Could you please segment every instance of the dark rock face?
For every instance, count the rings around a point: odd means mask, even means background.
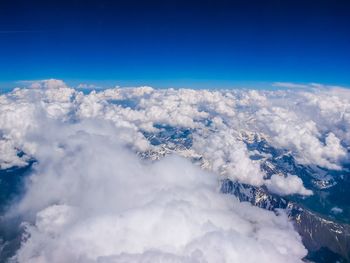
[[[296,229],[302,237],[304,245],[311,251],[317,251],[322,248],[326,248],[335,253],[342,256],[345,260],[350,261],[350,227],[349,225],[337,223],[326,219],[311,212],[309,210],[303,209],[297,217],[292,218],[294,221]]]
[[[25,167],[20,168],[16,167],[4,170],[0,170],[0,262],[5,262],[13,256],[15,252],[20,246],[21,242],[21,238],[22,228],[20,227],[21,223],[21,218],[7,218],[3,216],[7,208],[14,202],[20,198],[23,193],[24,189],[24,181],[26,177],[30,174],[30,170],[35,161],[33,160]]]
[[[221,192],[228,194],[232,194],[238,198],[241,201],[249,202],[253,205],[267,210],[276,211],[276,209],[285,209],[289,217],[293,222],[296,229],[301,236],[305,247],[313,254],[312,259],[318,256],[317,251],[322,250],[327,250],[331,252],[333,259],[339,258],[340,262],[346,262],[350,260],[350,226],[346,224],[337,223],[311,211],[294,202],[287,199],[270,193],[263,187],[256,187],[231,181],[227,179],[222,181]]]

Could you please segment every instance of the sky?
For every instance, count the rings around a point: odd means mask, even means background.
[[[198,87],[213,88],[241,86],[262,86],[275,82],[317,83],[350,86],[350,2],[338,0],[280,1],[276,0],[256,1],[225,1],[221,0],[181,1],[110,1],[104,0],[38,1],[2,0],[0,4],[0,88],[17,86],[22,81],[56,78],[65,80],[68,84],[90,83],[100,86],[112,85],[129,86],[149,85],[155,87]]]

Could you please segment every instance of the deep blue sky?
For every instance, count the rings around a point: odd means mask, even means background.
[[[72,83],[86,82],[102,84],[172,86],[204,86],[256,85],[276,81],[303,82],[316,82],[350,86],[350,1],[323,0],[237,1],[190,1],[140,1],[84,0],[58,1],[0,0],[0,86],[11,85],[16,81],[52,78],[60,78]]]

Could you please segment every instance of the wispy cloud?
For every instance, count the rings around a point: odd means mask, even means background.
[[[284,82],[275,82],[271,84],[273,85],[271,86],[280,88],[297,89],[301,89],[322,88],[334,89],[335,88],[342,89],[347,88],[347,87],[335,85],[329,85],[317,83],[302,83]]]
[[[29,85],[33,83],[42,81],[44,80],[19,80],[15,82],[16,84],[23,85]]]
[[[291,88],[307,88],[310,86],[305,84],[300,84],[289,82],[275,82],[271,85],[274,87]]]

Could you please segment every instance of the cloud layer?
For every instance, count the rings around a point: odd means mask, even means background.
[[[118,131],[108,126],[93,122],[83,122],[78,124],[51,123],[52,129],[47,131],[45,138],[40,138],[40,145],[37,151],[37,157],[40,161],[31,176],[26,195],[18,205],[13,207],[9,213],[25,215],[30,223],[26,224],[26,233],[29,237],[22,245],[15,258],[20,262],[219,262],[240,261],[255,262],[260,259],[264,262],[296,262],[305,255],[305,251],[296,232],[283,214],[279,216],[244,203],[240,203],[230,195],[226,196],[218,192],[218,181],[215,175],[204,171],[183,158],[171,156],[153,164],[148,162],[143,163],[118,140]],[[254,255],[249,255],[249,251],[254,251]]]
[[[157,132],[156,124],[160,124],[191,129],[193,138],[193,146],[190,151],[178,153],[184,155],[199,155],[203,157],[206,168],[229,178],[253,185],[268,185],[273,188],[274,181],[268,181],[259,167],[259,162],[251,160],[250,154],[242,140],[242,135],[257,134],[275,147],[290,151],[300,164],[323,167],[329,169],[341,169],[343,163],[349,159],[350,130],[350,91],[338,88],[322,89],[315,88],[311,91],[293,91],[289,90],[271,91],[244,90],[218,91],[180,89],[156,90],[149,87],[130,88],[124,89],[118,88],[95,92],[86,95],[68,87],[61,80],[48,80],[31,83],[30,89],[18,89],[5,96],[1,96],[0,105],[1,109],[0,116],[1,137],[0,144],[0,168],[24,165],[30,157],[35,158],[36,144],[28,137],[31,130],[38,128],[38,120],[44,115],[67,122],[95,119],[111,123],[120,130],[119,138],[136,151],[141,152],[152,151],[159,152],[158,148],[150,144],[143,134]],[[296,193],[307,194],[303,187],[295,187]],[[286,185],[292,182],[285,177]],[[26,153],[20,158],[18,152]],[[283,177],[277,181],[284,181]]]
[[[252,154],[243,141],[257,134],[276,147],[291,152],[299,163],[331,169],[340,169],[349,156],[347,148],[350,142],[350,92],[336,88],[327,90],[316,89],[312,91],[267,91],[245,90],[218,91],[196,90],[155,90],[149,87],[122,89],[118,88],[84,94],[68,87],[60,80],[48,80],[32,83],[28,89],[18,89],[0,97],[0,169],[25,165],[31,158],[38,161],[27,183],[26,192],[22,200],[11,207],[6,216],[11,217],[22,216],[25,222],[25,236],[16,257],[19,262],[255,262],[299,262],[306,253],[297,234],[282,211],[278,216],[219,193],[219,178],[227,178],[254,185],[266,185],[270,191],[283,195],[296,193],[304,195],[312,194],[295,175],[274,174],[269,179],[260,168],[260,161],[250,158]],[[161,152],[164,145],[152,145],[144,135],[160,132],[159,124],[189,129],[191,133],[191,148],[174,148],[173,154],[156,162],[139,159],[135,153]],[[203,171],[188,159],[200,158]]]

